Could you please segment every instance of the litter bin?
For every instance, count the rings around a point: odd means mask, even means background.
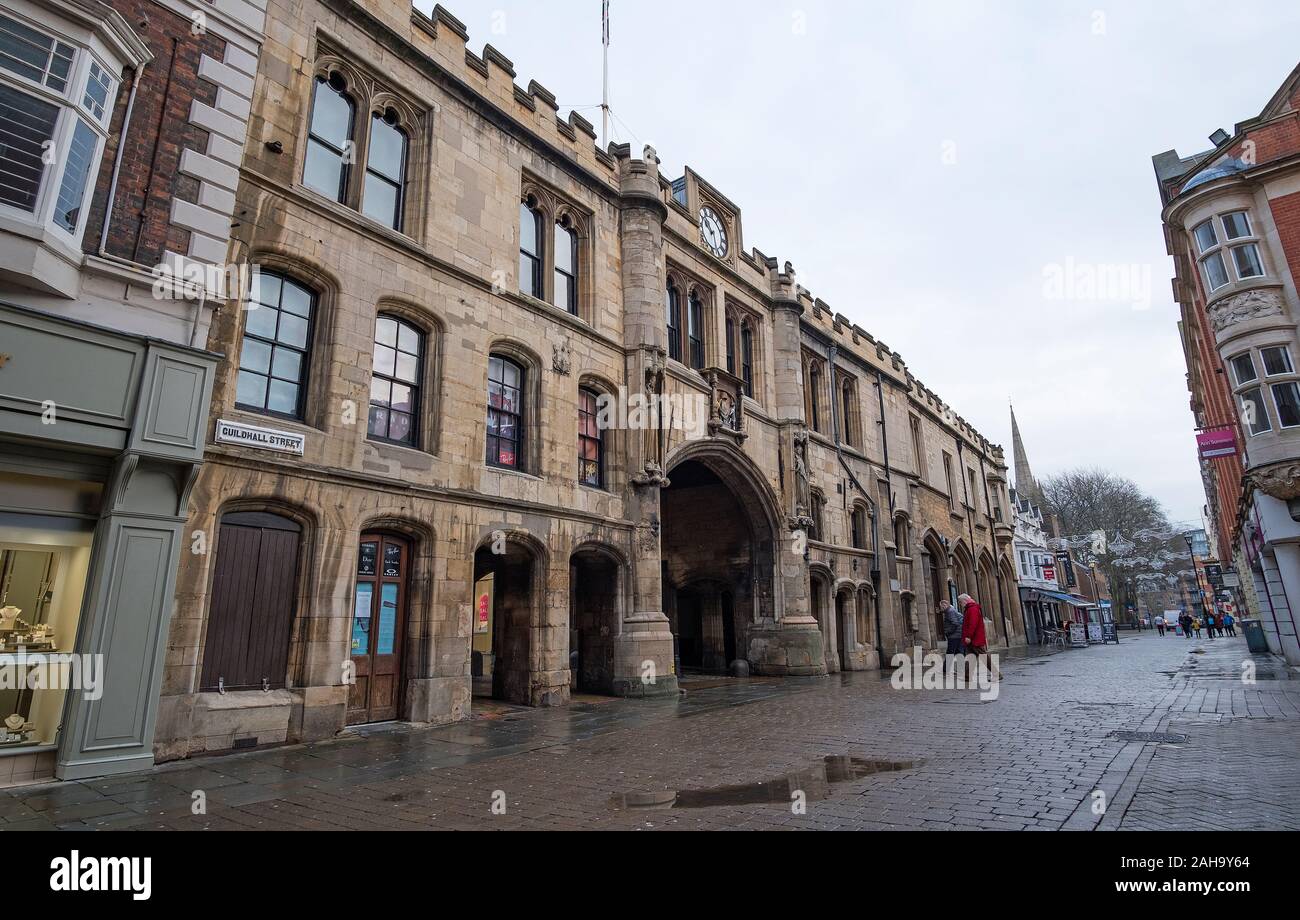
[[[1249,649],[1252,654],[1267,654],[1269,650],[1262,625],[1259,620],[1243,620],[1241,624],[1244,634],[1247,639]]]

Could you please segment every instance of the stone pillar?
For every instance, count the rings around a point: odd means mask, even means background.
[[[645,430],[627,432],[627,469],[631,485],[627,492],[627,513],[636,530],[631,561],[632,597],[615,644],[614,692],[631,696],[660,696],[677,694],[673,636],[664,612],[660,544],[660,492],[667,484],[664,468],[667,420],[654,411],[652,424]],[[653,148],[647,147],[641,160],[632,159],[628,145],[611,147],[618,162],[621,197],[622,282],[627,392],[652,399],[663,394],[667,338],[665,308],[666,274],[663,259],[663,225],[668,213],[659,184],[658,159]]]
[[[567,558],[554,563],[545,574],[545,586],[541,601],[540,622],[533,630],[530,645],[530,678],[529,701],[533,707],[556,707],[565,705],[569,702],[571,691],[571,676],[569,654],[570,590],[570,570]]]

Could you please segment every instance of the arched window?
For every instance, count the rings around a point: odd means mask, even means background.
[[[908,538],[908,527],[906,518],[900,516],[895,519],[895,543],[897,555],[904,558],[910,558],[911,554]]]
[[[569,219],[566,215],[555,225],[554,243],[555,247],[554,304],[574,315],[578,315],[578,289],[577,282],[578,260],[578,236]]]
[[[317,297],[313,291],[276,272],[261,271],[256,276],[249,294],[237,382],[236,403],[239,408],[296,420],[303,417],[311,332]]]
[[[376,322],[368,430],[369,438],[415,447],[417,443],[420,408],[420,389],[423,355],[423,334],[410,324],[391,316],[380,316]]]
[[[532,199],[520,202],[520,288],[521,292],[540,299],[543,297],[542,280],[543,253],[542,248],[542,217]]]
[[[852,548],[862,550],[868,549],[867,544],[869,536],[869,525],[867,511],[861,504],[854,506],[850,519],[851,539]]]
[[[347,198],[349,164],[353,159],[355,104],[347,92],[346,80],[337,72],[325,77],[317,77],[314,89],[312,110],[303,179],[305,185],[338,202],[345,202]]]
[[[705,363],[703,331],[704,325],[703,304],[698,292],[692,291],[689,298],[688,321],[688,331],[690,368],[698,370],[703,369]]]
[[[668,347],[669,357],[673,360],[682,361],[682,314],[680,293],[675,285],[670,281],[667,286],[666,295],[666,316]]]
[[[599,394],[592,390],[584,388],[579,391],[579,480],[582,485],[598,488],[604,487],[604,432],[600,427],[598,418]]]
[[[745,395],[753,399],[754,393],[753,349],[754,339],[753,330],[749,320],[745,320],[742,324],[741,335],[741,377],[744,384]]]
[[[821,373],[819,364],[812,362],[808,368],[808,393],[809,417],[808,421],[813,431],[819,433],[821,432],[820,414],[820,399]]]
[[[824,519],[825,498],[819,490],[812,490],[811,501],[812,506],[810,510],[812,522],[811,532],[808,537],[814,541],[821,542],[825,540]]]
[[[492,354],[489,364],[487,447],[487,463],[492,466],[517,470],[524,468],[525,383],[525,369],[510,359]]]
[[[728,313],[725,322],[726,368],[728,373],[734,375],[736,371],[735,324],[734,318]]]
[[[362,213],[395,229],[401,230],[407,155],[407,135],[400,127],[396,110],[390,107],[383,113],[373,113],[362,203]]]
[[[855,388],[851,379],[845,378],[841,381],[842,434],[844,442],[850,446],[857,447],[857,426],[855,418],[857,409]]]

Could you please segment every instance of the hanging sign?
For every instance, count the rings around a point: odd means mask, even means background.
[[[1210,459],[1236,456],[1238,452],[1236,436],[1232,429],[1223,429],[1215,431],[1206,432],[1197,436],[1197,441],[1202,459]]]

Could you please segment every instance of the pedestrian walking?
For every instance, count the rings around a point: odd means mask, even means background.
[[[948,601],[944,600],[939,602],[938,609],[942,617],[944,628],[944,634],[947,641],[947,655],[963,655],[963,646],[962,633],[964,622],[963,615]]]
[[[1165,637],[1166,633],[1166,626],[1164,617],[1161,614],[1156,616],[1154,623],[1160,637]]]
[[[1235,624],[1235,617],[1231,614],[1226,614],[1224,617],[1224,626],[1230,637],[1236,637]]]
[[[962,639],[966,652],[976,656],[977,662],[987,665],[995,680],[1002,680],[988,655],[986,629],[982,610],[979,604],[970,595],[962,595],[957,599],[963,615]]]
[[[1209,639],[1213,640],[1215,638],[1216,622],[1216,618],[1214,614],[1207,614],[1205,622],[1205,628]]]
[[[1181,627],[1184,638],[1190,640],[1192,636],[1193,618],[1187,614],[1183,614],[1179,619],[1179,624]]]
[[[1199,639],[1203,638],[1203,625],[1201,620],[1198,616],[1193,618],[1192,626],[1195,634],[1195,638]]]

